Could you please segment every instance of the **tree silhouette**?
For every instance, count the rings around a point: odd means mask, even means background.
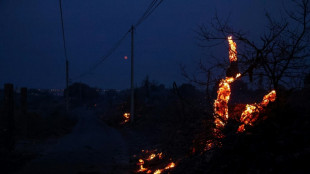
[[[264,32],[261,36],[259,42],[255,42],[249,39],[245,32],[233,29],[227,22],[222,20],[216,15],[214,19],[208,26],[204,25],[200,26],[198,33],[203,43],[208,43],[207,47],[213,47],[215,42],[219,39],[226,39],[228,35],[233,35],[234,39],[238,41],[238,45],[242,45],[242,49],[238,49],[239,66],[243,75],[248,75],[251,81],[260,77],[268,80],[269,89],[270,88],[278,89],[280,85],[288,87],[301,87],[305,74],[309,67],[307,60],[310,52],[309,48],[310,6],[309,0],[293,1],[290,3],[292,3],[295,10],[289,10],[285,9],[285,15],[283,15],[281,19],[275,19],[267,13],[266,16],[268,23]]]

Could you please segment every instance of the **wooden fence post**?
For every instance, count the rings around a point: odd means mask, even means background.
[[[13,84],[5,84],[4,87],[4,112],[6,123],[7,121],[6,127],[5,138],[4,136],[5,141],[5,143],[4,141],[6,147],[9,151],[13,151],[15,148],[15,139],[14,135],[15,131],[15,127],[14,108],[14,95]]]
[[[19,118],[23,121],[22,128],[23,126],[22,131],[24,133],[22,133],[24,137],[27,137],[28,133],[29,124],[29,120],[27,114],[27,88],[23,87],[24,88],[21,88],[20,92],[20,96],[21,112],[21,117],[23,118]]]

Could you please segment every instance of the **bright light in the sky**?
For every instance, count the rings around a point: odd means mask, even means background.
[[[124,59],[127,60],[129,58],[126,56],[124,56]]]

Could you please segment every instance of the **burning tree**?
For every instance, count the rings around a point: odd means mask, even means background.
[[[232,36],[228,36],[229,47],[229,58],[231,65],[229,68],[229,73],[220,81],[217,93],[217,97],[214,102],[214,121],[213,138],[209,139],[205,142],[203,150],[205,151],[209,151],[217,146],[222,147],[221,139],[225,138],[224,132],[222,132],[228,122],[229,118],[229,112],[228,105],[230,98],[231,92],[230,85],[237,80],[243,76],[238,72],[237,61],[237,44],[232,40]],[[246,130],[245,126],[248,125],[253,126],[254,123],[258,118],[261,111],[264,111],[265,107],[271,102],[275,101],[276,97],[276,91],[272,90],[271,92],[264,96],[261,103],[247,104],[244,110],[240,116],[239,122],[241,123],[237,131],[238,132],[243,132]],[[173,162],[171,162],[164,167],[162,165],[159,169],[153,162],[153,166],[148,162],[156,160],[162,160],[164,156],[162,152],[158,153],[156,149],[151,151],[147,150],[142,150],[142,154],[143,153],[136,164],[139,168],[134,172],[139,173],[150,173],[159,174],[167,170],[173,169],[177,165]],[[193,153],[195,153],[195,147],[193,147]]]
[[[238,52],[239,59],[239,65],[243,71],[242,75],[248,75],[251,82],[254,76],[256,79],[267,79],[268,81],[269,88],[278,89],[280,84],[287,87],[299,87],[303,84],[296,82],[297,78],[301,83],[304,76],[309,67],[306,60],[309,55],[309,43],[310,39],[309,35],[310,19],[310,4],[309,0],[302,0],[298,1],[293,1],[287,6],[293,6],[296,11],[293,11],[285,9],[285,14],[282,19],[276,20],[267,14],[268,24],[266,27],[266,32],[262,34],[259,42],[255,42],[249,39],[247,35],[242,31],[233,29],[228,23],[221,21],[217,15],[209,26],[200,26],[199,30],[199,34],[203,43],[207,42],[210,47],[214,45],[213,42],[219,39],[227,39],[222,37],[224,36],[233,35],[235,39],[243,46],[242,50]],[[208,68],[203,68],[206,72],[210,73]],[[230,73],[232,71],[226,71]]]
[[[238,71],[237,62],[237,44],[232,40],[232,36],[228,36],[229,48],[229,59],[231,64],[226,73],[226,77],[220,81],[219,86],[217,93],[217,98],[214,102],[214,121],[215,125],[214,134],[216,138],[223,138],[224,136],[221,132],[225,127],[229,118],[229,114],[228,103],[229,102],[231,93],[230,84],[237,80],[242,76]],[[252,126],[254,122],[258,119],[259,113],[271,102],[275,101],[276,97],[276,91],[272,90],[271,92],[265,95],[261,103],[247,104],[244,111],[242,113],[239,120],[242,124],[238,127],[238,132],[242,132],[245,131],[245,125],[250,125]],[[213,147],[212,142],[207,142],[207,150]]]
[[[186,157],[169,163],[165,161],[165,166],[158,168],[153,167],[148,161],[155,159],[160,160],[162,156],[156,153],[145,155],[145,158],[140,158],[137,164],[137,172],[144,173],[160,173],[166,170],[174,168],[174,172],[179,173],[184,173],[182,166],[189,161],[189,170],[193,173],[210,173],[207,171],[217,171],[214,173],[232,173],[227,166],[225,172],[221,171],[227,164],[237,164],[236,167],[242,173],[252,173],[242,171],[252,171],[241,166],[254,167],[246,164],[252,159],[257,164],[255,156],[249,153],[242,160],[237,156],[241,156],[242,152],[246,150],[253,153],[253,149],[247,147],[250,145],[244,142],[250,141],[245,138],[251,136],[258,137],[262,142],[258,147],[262,145],[269,147],[269,144],[264,145],[265,141],[263,137],[259,135],[260,131],[265,131],[267,135],[272,134],[276,132],[274,127],[267,129],[256,130],[255,135],[247,134],[241,134],[246,130],[248,126],[253,126],[256,121],[264,114],[269,113],[266,107],[276,99],[276,92],[280,85],[285,85],[291,88],[287,83],[294,78],[300,76],[308,67],[305,62],[309,52],[308,46],[309,42],[308,24],[309,18],[309,0],[292,1],[299,8],[300,12],[294,13],[286,10],[287,18],[278,22],[267,15],[269,21],[268,30],[261,38],[261,42],[257,44],[247,38],[243,32],[233,30],[227,23],[223,23],[216,16],[216,23],[212,25],[212,29],[202,26],[200,29],[200,34],[204,41],[211,42],[218,39],[226,40],[228,35],[229,51],[229,66],[226,70],[226,76],[220,80],[218,84],[214,85],[217,90],[217,94],[216,99],[212,101],[208,96],[207,99],[212,102],[212,109],[208,109],[213,113],[205,112],[208,117],[202,118],[208,122],[211,115],[213,126],[205,126],[211,130],[208,134],[194,136],[192,150],[190,154],[198,158],[186,161]],[[230,106],[229,102],[231,95],[231,85],[244,76],[249,76],[251,82],[254,77],[262,77],[268,79],[268,84],[270,89],[275,89],[265,94],[260,102],[245,104],[239,108],[240,112],[234,121],[238,122],[236,127],[232,126],[235,131],[227,133],[224,129],[228,127],[232,117],[229,111]],[[201,69],[207,73],[207,83],[194,78],[188,78],[192,81],[202,85],[206,85],[209,93],[209,86],[212,82],[211,75],[212,70],[216,65],[208,69],[201,65]],[[194,169],[198,160],[202,160],[201,165],[202,169]],[[230,34],[243,47],[237,51],[237,46]],[[232,152],[232,156],[232,160],[226,160],[225,155],[230,154],[224,152]],[[256,148],[257,138],[250,146]],[[273,114],[278,116],[279,107]],[[214,157],[224,156],[218,160]],[[255,130],[248,129],[249,132],[255,132]],[[270,173],[269,166],[259,168],[267,168]],[[279,145],[274,147],[278,149]],[[272,158],[271,155],[266,158]],[[184,74],[187,78],[189,75]]]

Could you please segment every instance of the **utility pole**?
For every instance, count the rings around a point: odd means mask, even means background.
[[[61,19],[62,33],[63,43],[64,51],[66,62],[66,91],[65,95],[66,105],[66,110],[68,113],[69,109],[69,87],[68,89],[69,85],[69,65],[67,53],[66,44],[65,35],[64,26],[63,15],[62,4],[62,0],[59,0],[60,15]]]
[[[131,31],[131,105],[130,109],[131,107],[130,113],[131,123],[135,122],[134,121],[134,31],[135,29],[133,25],[132,24]]]
[[[69,109],[69,63],[67,59],[66,61],[66,110],[68,113]]]

